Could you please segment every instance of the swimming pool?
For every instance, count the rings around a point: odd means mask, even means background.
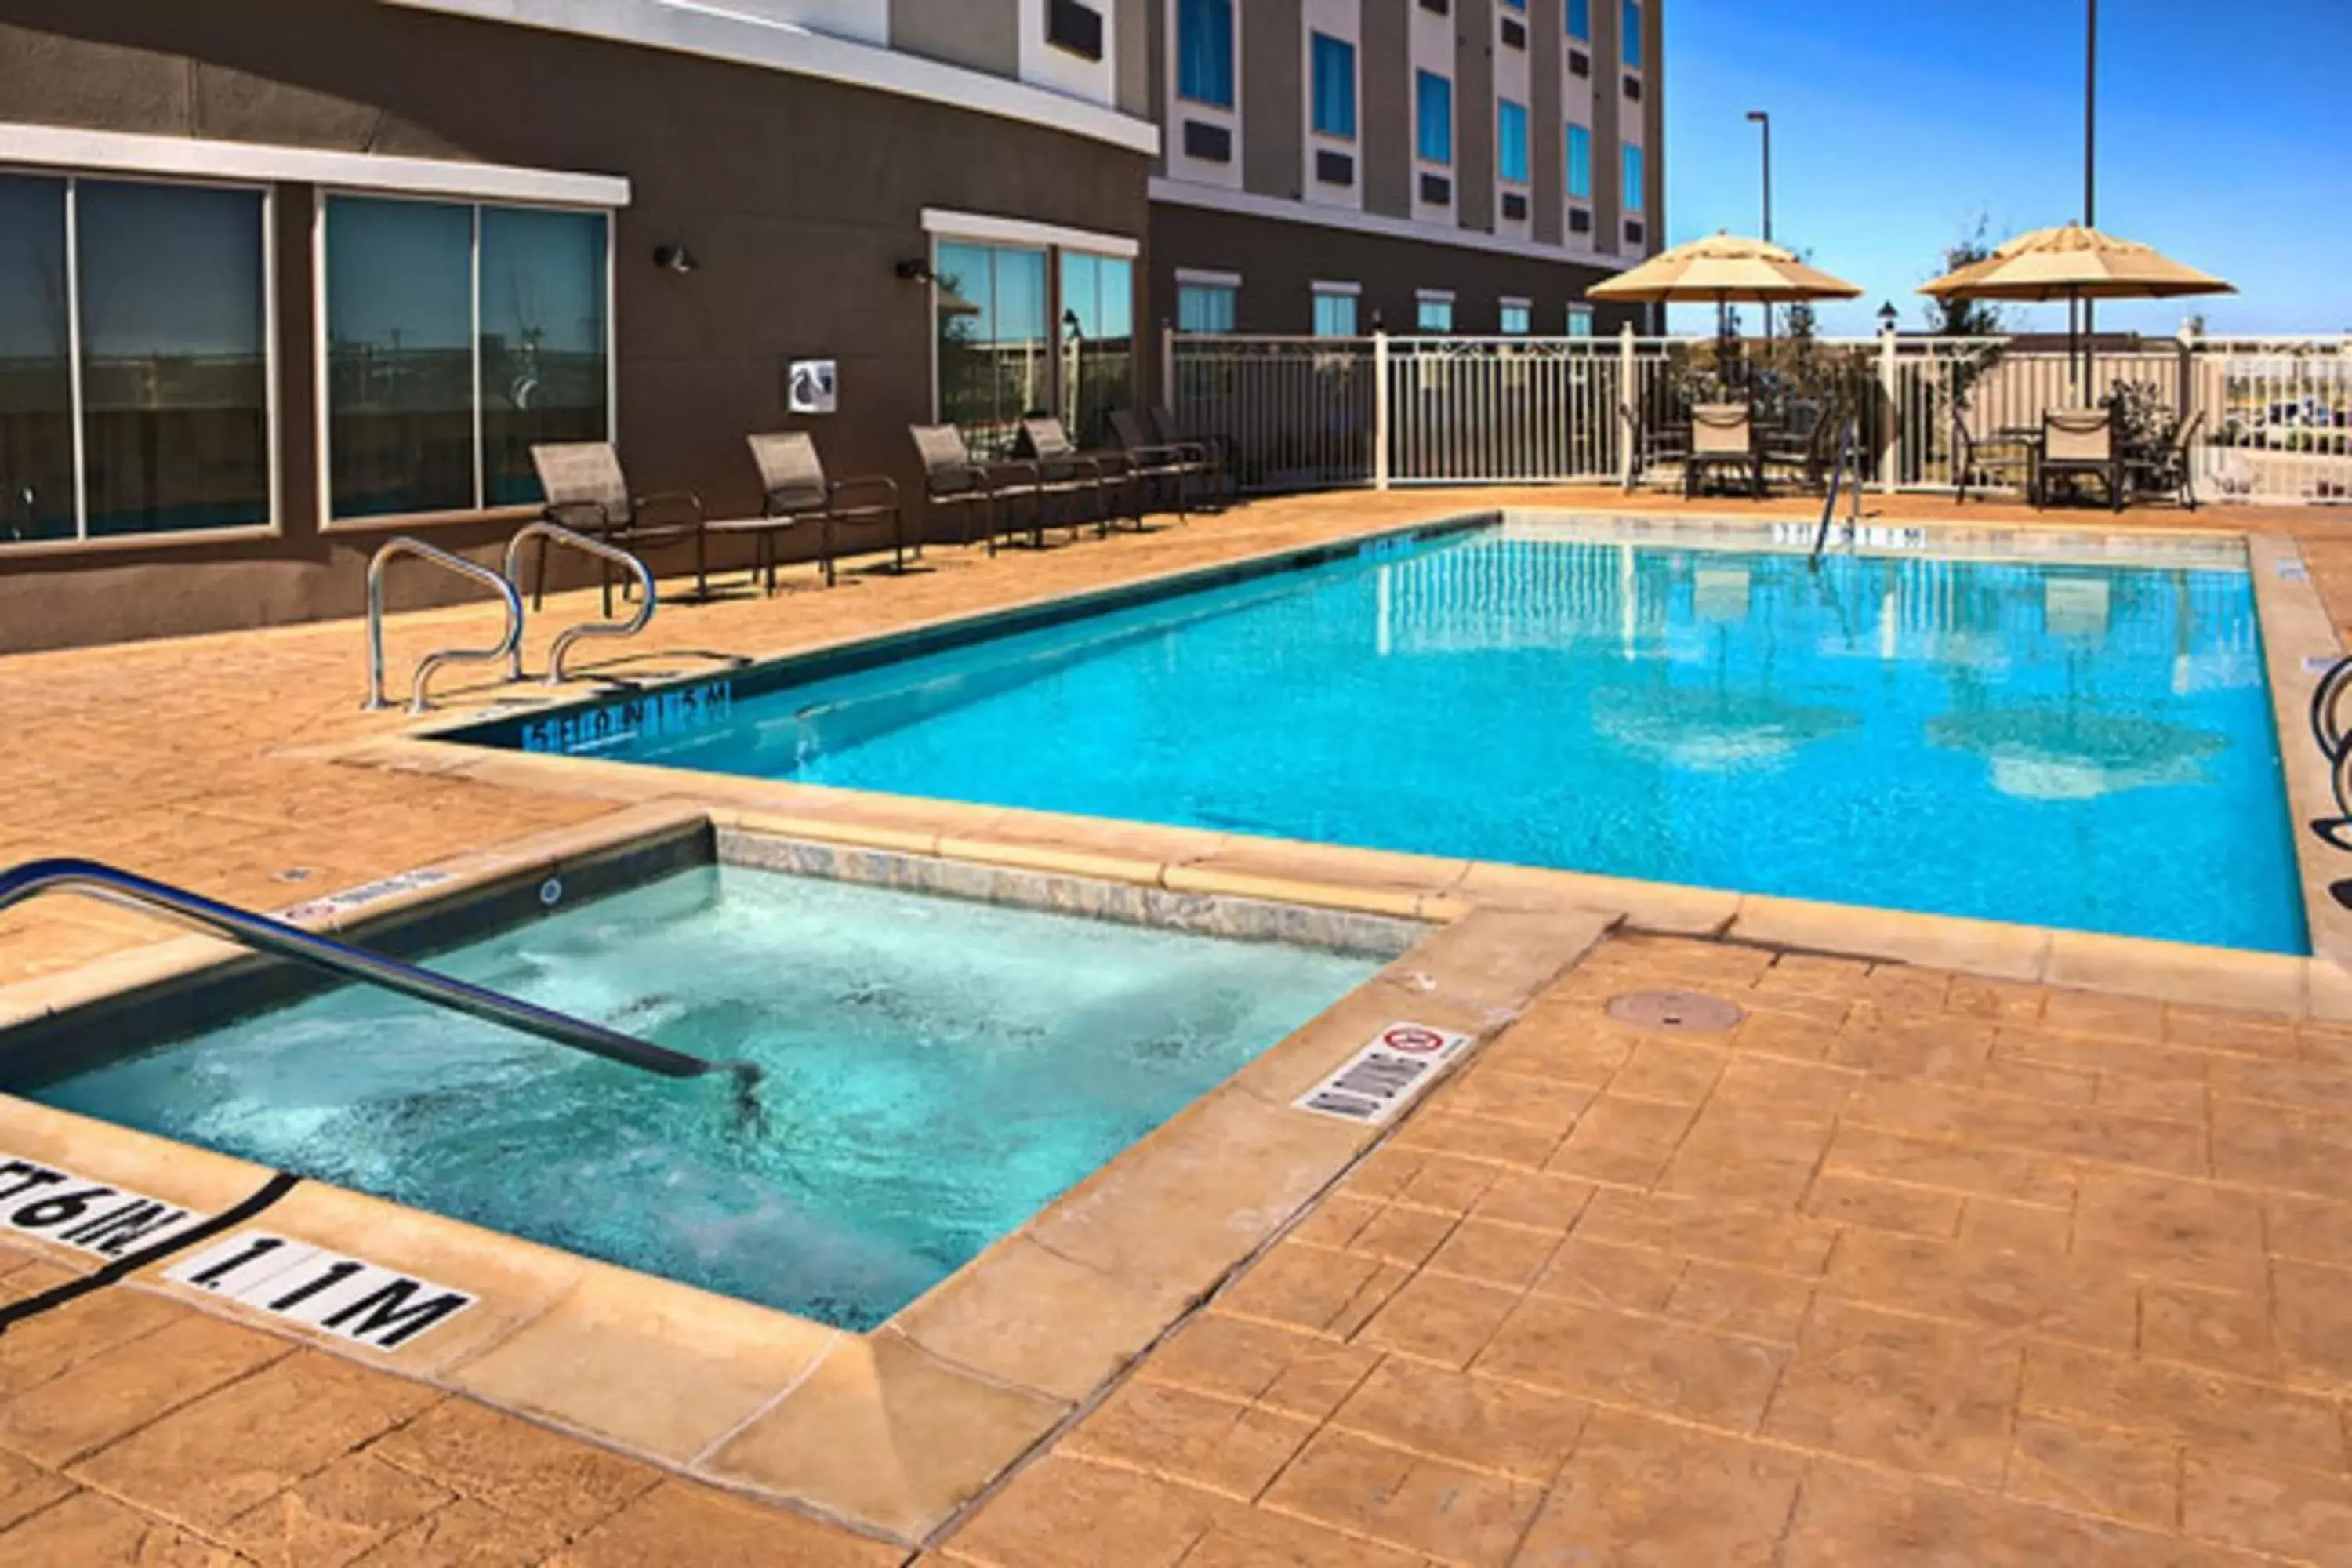
[[[483,728],[466,739],[724,773],[1608,874],[1721,889],[2296,953],[2308,951],[2252,594],[2243,571],[1833,553],[1813,567],[1799,553],[1590,542],[1538,525],[1377,542],[1313,563],[954,646],[922,643],[748,674],[698,695]]]
[[[1223,939],[719,863],[692,866],[455,947],[430,961],[446,973],[707,1058],[760,1063],[761,1116],[747,1124],[724,1082],[668,1080],[367,988],[340,989],[13,1089],[46,1104],[244,1157],[577,1253],[859,1331],[879,1323],[1379,970],[1391,954]]]

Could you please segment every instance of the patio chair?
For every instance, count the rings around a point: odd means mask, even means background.
[[[2032,479],[2032,500],[2037,508],[2047,506],[2053,479],[2097,478],[2105,487],[2111,510],[2121,510],[2125,503],[2123,459],[2116,440],[2112,409],[2102,407],[2049,409],[2043,413],[2042,442],[2034,457]]]
[[[1745,476],[1750,496],[1761,500],[1764,493],[1764,459],[1757,437],[1752,406],[1744,403],[1694,405],[1691,413],[1689,452],[1685,461],[1685,497],[1696,498],[1708,470],[1727,468]]]
[[[1212,497],[1222,506],[1238,499],[1238,468],[1234,461],[1233,444],[1226,437],[1185,432],[1171,409],[1165,405],[1152,405],[1148,411],[1148,430],[1155,444],[1181,449],[1191,459],[1206,464]]]
[[[1645,422],[1631,405],[1620,403],[1617,410],[1620,426],[1632,455],[1626,468],[1624,489],[1629,495],[1656,469],[1671,467],[1686,473],[1690,437],[1686,426]]]
[[[1034,503],[1032,542],[1042,548],[1045,486],[1036,464],[1007,460],[984,464],[971,457],[961,432],[953,425],[908,427],[925,472],[926,504],[931,509],[961,508],[965,522],[960,540],[967,547],[972,541],[971,519],[978,517],[989,555],[994,554],[1000,530],[998,501],[1026,493]],[[1074,482],[1066,488],[1074,490],[1079,487]]]
[[[1139,496],[1139,487],[1131,484],[1131,466],[1122,453],[1081,450],[1070,439],[1059,417],[1036,416],[1022,418],[1014,456],[1036,463],[1041,476],[1040,493],[1080,493],[1090,489],[1096,498],[1097,537],[1107,537],[1111,528],[1114,487],[1132,496]],[[1139,531],[1143,525],[1140,500],[1136,500],[1130,516]],[[1067,524],[1074,538],[1081,521],[1073,513]]]
[[[829,481],[812,437],[803,431],[753,434],[746,438],[761,477],[763,497],[761,519],[711,525],[713,531],[754,533],[759,545],[759,570],[764,574],[766,593],[776,591],[776,535],[793,527],[813,521],[819,530],[819,556],[825,585],[835,585],[838,527],[889,521],[894,555],[892,571],[904,572],[907,551],[905,520],[896,480],[877,474]],[[844,497],[862,494],[872,499],[845,503]]]
[[[1130,479],[1146,495],[1156,482],[1168,494],[1180,521],[1187,517],[1189,485],[1193,477],[1211,471],[1204,451],[1198,445],[1158,443],[1150,438],[1140,414],[1133,410],[1115,410],[1108,416],[1113,435],[1129,465]],[[1139,496],[1139,508],[1146,498]]]
[[[2125,461],[2126,482],[2135,492],[2168,491],[2184,510],[2194,511],[2199,504],[2194,487],[2194,446],[2205,418],[2202,411],[2177,426],[2168,439],[2155,449],[2128,453]]]
[[[1788,404],[1789,418],[1785,426],[1759,433],[1762,459],[1768,482],[1775,469],[1786,470],[1795,481],[1811,490],[1825,486],[1828,469],[1835,459],[1838,433],[1842,422],[1833,416],[1832,405],[1813,401],[1800,401]]]
[[[631,491],[614,446],[606,441],[533,445],[530,454],[546,500],[541,514],[546,521],[635,552],[691,540],[695,550],[696,598],[708,597],[707,520],[700,498],[688,490],[637,496]],[[534,578],[533,608],[542,602],[548,549],[541,540]],[[611,616],[614,568],[599,560],[604,614]],[[672,521],[656,521],[665,512]]]
[[[1954,412],[1952,447],[1952,470],[1956,489],[1955,505],[1964,505],[1972,487],[1980,492],[1995,486],[2030,492],[2037,439],[2031,433],[1995,431],[1979,437],[1968,427],[1968,410],[1961,408]]]

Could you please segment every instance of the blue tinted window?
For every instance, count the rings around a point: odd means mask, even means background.
[[[1235,324],[1237,290],[1231,287],[1215,285],[1181,285],[1178,294],[1178,330],[1183,333],[1204,334],[1231,333]]]
[[[1314,335],[1320,337],[1349,337],[1357,334],[1357,298],[1351,294],[1318,292],[1314,295]]]
[[[1420,159],[1439,163],[1451,163],[1453,153],[1453,113],[1452,85],[1448,79],[1423,69],[1416,73],[1417,149]]]
[[[608,434],[606,348],[606,220],[604,214],[487,206],[480,209],[478,318],[483,487],[485,505],[538,501],[541,494],[529,451],[534,444],[602,439]]]
[[[1621,194],[1621,205],[1626,214],[1636,214],[1643,210],[1645,186],[1643,150],[1640,145],[1628,144],[1623,147],[1623,188]]]
[[[1588,127],[1571,122],[1566,127],[1566,193],[1571,198],[1590,200],[1593,194],[1592,140]]]
[[[1235,103],[1233,0],[1180,0],[1178,10],[1178,91],[1182,98],[1215,107],[1231,108]]]
[[[1639,0],[1622,0],[1622,54],[1625,65],[1633,68],[1642,68],[1643,65],[1643,7]]]
[[[1531,330],[1531,306],[1523,302],[1503,302],[1499,309],[1499,331],[1506,335],[1527,335]]]
[[[1498,102],[1498,166],[1500,178],[1507,182],[1525,184],[1529,180],[1529,153],[1528,111],[1524,105],[1505,100]]]
[[[1591,36],[1591,0],[1567,0],[1567,32],[1570,37],[1580,41],[1589,42]]]
[[[477,505],[474,440],[475,416],[473,300],[474,208],[462,205],[333,195],[326,199],[329,467],[331,514],[337,518],[470,509]]]
[[[1418,300],[1416,323],[1418,331],[1433,333],[1452,332],[1454,323],[1454,306],[1451,298],[1423,297]]]
[[[66,262],[66,187],[63,180],[0,175],[0,541],[70,538],[79,531],[75,499],[70,327],[64,279]]]
[[[1312,126],[1318,133],[1351,141],[1357,133],[1356,49],[1349,43],[1317,32],[1312,38]]]

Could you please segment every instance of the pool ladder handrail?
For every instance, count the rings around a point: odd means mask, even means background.
[[[655,576],[640,557],[621,548],[543,519],[523,527],[509,539],[505,554],[504,581],[520,599],[520,563],[523,545],[531,539],[571,548],[622,566],[635,577],[639,589],[639,610],[627,621],[595,621],[567,627],[551,644],[545,684],[558,687],[565,681],[564,667],[567,655],[575,641],[593,637],[626,638],[641,631],[653,616],[658,602]],[[523,658],[519,641],[509,655],[509,679],[524,679]]]
[[[520,592],[509,578],[488,567],[410,537],[399,536],[386,542],[372,558],[367,574],[366,630],[368,649],[368,694],[364,709],[375,712],[393,706],[385,696],[383,672],[383,582],[389,563],[404,555],[423,560],[491,587],[499,595],[507,613],[505,633],[495,647],[440,649],[427,654],[413,674],[408,712],[417,716],[431,710],[427,687],[432,677],[444,664],[486,662],[519,658],[523,630],[523,609]]]
[[[78,891],[152,912],[163,913],[266,953],[514,1029],[666,1078],[689,1079],[725,1072],[743,1085],[756,1081],[760,1069],[751,1063],[707,1061],[477,985],[352,946],[291,924],[98,862],[60,857],[21,863],[0,874],[0,910],[45,891]]]
[[[1841,433],[1837,456],[1826,494],[1822,517],[1809,559],[1810,564],[1817,566],[1831,531],[1841,489],[1845,484],[1849,468],[1855,458],[1859,436],[1858,420],[1849,419]],[[1849,538],[1858,533],[1861,518],[1861,480],[1857,468],[1851,491]]]

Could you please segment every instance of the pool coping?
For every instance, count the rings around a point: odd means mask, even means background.
[[[474,1296],[467,1310],[390,1352],[354,1342],[163,1277],[194,1251],[147,1264],[114,1288],[156,1292],[590,1437],[672,1470],[797,1507],[910,1548],[934,1539],[1013,1467],[1088,1410],[1130,1363],[1180,1325],[1408,1118],[1360,1126],[1292,1106],[1393,1022],[1408,1021],[1471,1037],[1458,1066],[1605,936],[1611,922],[1583,910],[1456,910],[1429,921],[1402,954],[870,1332],[856,1333],[310,1179],[232,1234],[281,1236]],[[1329,904],[1289,910],[1251,893],[1108,882],[1064,868],[1014,867],[794,838],[756,814],[659,801],[435,864],[438,881],[288,912],[299,924],[360,936],[396,920],[425,918],[687,836],[749,835],[743,863],[1099,916],[1110,903],[1153,925],[1155,903],[1213,931],[1232,916],[1268,941],[1305,934],[1341,945],[1369,931],[1359,916]],[[247,1161],[0,1094],[0,1145],[9,1155],[193,1209],[220,1215],[262,1189],[273,1173]],[[169,1005],[174,993],[255,962],[229,943],[192,936],[0,992],[0,1028]],[[33,1235],[42,1252],[86,1271],[91,1258]]]
[[[671,766],[490,747],[457,738],[488,723],[530,717],[509,710],[440,717],[400,732],[327,748],[320,754],[350,765],[448,775],[629,803],[685,797],[762,816],[799,837],[1306,903],[1436,920],[1478,908],[1586,910],[1638,929],[1966,971],[1988,976],[2337,1021],[2352,1018],[2352,913],[2329,894],[2325,852],[2305,826],[2332,799],[2324,763],[2296,742],[2314,676],[2301,661],[2336,652],[2334,629],[2310,584],[2275,567],[2292,543],[2228,529],[2191,530],[2084,522],[1953,524],[1883,519],[1838,548],[1873,555],[1950,558],[1954,545],[2032,563],[2182,565],[2184,555],[2222,556],[2205,564],[2247,571],[2255,594],[2312,955],[2305,957],[1567,871],[712,773]],[[930,639],[979,640],[1041,611],[1059,620],[1361,551],[1365,546],[1502,523],[1570,523],[1655,546],[1804,552],[1788,519],[1637,516],[1577,508],[1502,508],[1391,521],[1307,546],[1279,548],[1070,595],[1039,595],[980,614],[942,616],[882,634],[838,638],[746,658],[748,665],[816,668],[848,651],[860,669],[921,648]],[[552,697],[535,712],[593,706],[604,694],[580,689]],[[658,684],[654,692],[709,680],[705,673]]]

